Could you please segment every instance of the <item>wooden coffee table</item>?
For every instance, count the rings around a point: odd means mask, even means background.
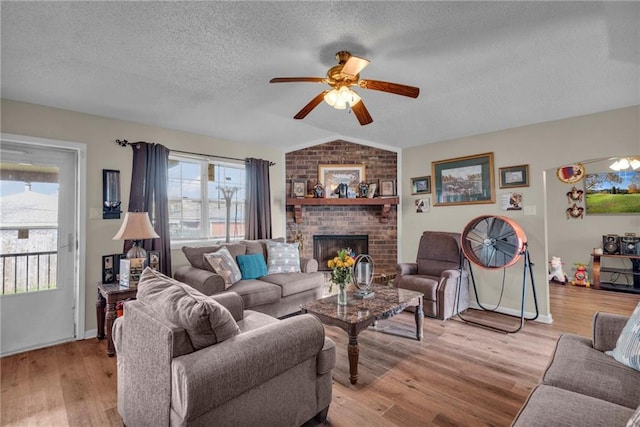
[[[376,293],[372,298],[364,299],[355,299],[352,292],[348,292],[348,306],[337,306],[337,295],[330,296],[301,306],[302,312],[316,315],[324,324],[337,326],[346,331],[349,337],[348,352],[351,384],[356,384],[358,380],[358,362],[359,356],[358,333],[380,319],[386,319],[399,313],[411,304],[415,306],[416,337],[420,342],[423,337],[423,293],[385,286],[372,286],[371,290]]]

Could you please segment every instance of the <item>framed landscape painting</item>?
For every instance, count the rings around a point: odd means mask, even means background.
[[[412,190],[412,194],[427,194],[431,193],[431,176],[422,176],[424,177],[411,178]]]
[[[334,192],[339,184],[346,184],[348,188],[348,193],[358,194],[358,189],[359,183],[365,180],[365,164],[320,164],[318,167],[318,177],[325,190],[325,197],[332,197]]]
[[[434,179],[435,199],[433,205],[438,206],[495,203],[493,156],[493,152],[432,162],[432,175]]]

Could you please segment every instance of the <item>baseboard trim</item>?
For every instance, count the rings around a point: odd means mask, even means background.
[[[98,337],[97,336],[97,327],[96,329],[86,330],[84,335],[84,339],[89,339]]]
[[[522,311],[508,308],[498,307],[495,311],[499,313],[506,314],[512,316],[520,317]],[[552,314],[546,315],[540,315],[540,313],[535,321],[540,323],[551,324],[553,323]],[[470,308],[475,309],[482,310],[482,308],[475,302],[470,302]],[[535,313],[531,312],[525,311],[525,318],[531,318],[535,316]]]

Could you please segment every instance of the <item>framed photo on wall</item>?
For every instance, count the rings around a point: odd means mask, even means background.
[[[411,178],[412,194],[427,194],[431,193],[431,176],[422,176],[424,177]]]
[[[350,193],[358,194],[358,187],[359,183],[365,180],[365,164],[320,164],[318,167],[318,176],[320,183],[324,186],[325,192],[325,197],[331,197],[339,184],[346,184]]]
[[[521,165],[499,168],[499,187],[502,188],[529,187],[529,164],[525,165]]]
[[[432,175],[434,179],[435,195],[434,206],[460,205],[472,204],[495,203],[493,156],[492,152],[432,162]]]

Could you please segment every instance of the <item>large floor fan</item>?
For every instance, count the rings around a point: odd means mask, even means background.
[[[360,72],[369,64],[369,60],[355,56],[346,51],[341,51],[334,55],[339,64],[330,68],[325,77],[278,77],[271,79],[269,83],[281,83],[304,82],[320,83],[328,85],[329,89],[324,90],[317,95],[294,116],[295,119],[303,119],[324,100],[328,104],[337,109],[351,109],[361,125],[371,124],[373,120],[359,95],[350,87],[357,87],[361,89],[374,90],[414,98],[418,97],[420,90],[416,87],[401,84],[369,79],[360,79]]]
[[[493,309],[487,309],[479,302],[476,284],[473,274],[472,264],[482,269],[497,270],[504,270],[514,265],[522,258],[524,258],[523,271],[521,309],[519,326],[513,330],[506,329],[489,324],[468,319],[459,314],[460,318],[466,322],[509,333],[518,332],[523,326],[525,320],[535,320],[538,316],[538,306],[532,267],[528,250],[526,235],[520,226],[510,218],[499,216],[479,216],[468,223],[461,234],[461,244],[463,256],[468,262],[470,275],[477,304],[483,311],[492,311],[504,316],[517,317],[507,314],[497,313],[500,303]],[[525,318],[525,309],[527,273],[529,274],[535,307],[535,317]],[[505,284],[503,279],[503,290]]]

